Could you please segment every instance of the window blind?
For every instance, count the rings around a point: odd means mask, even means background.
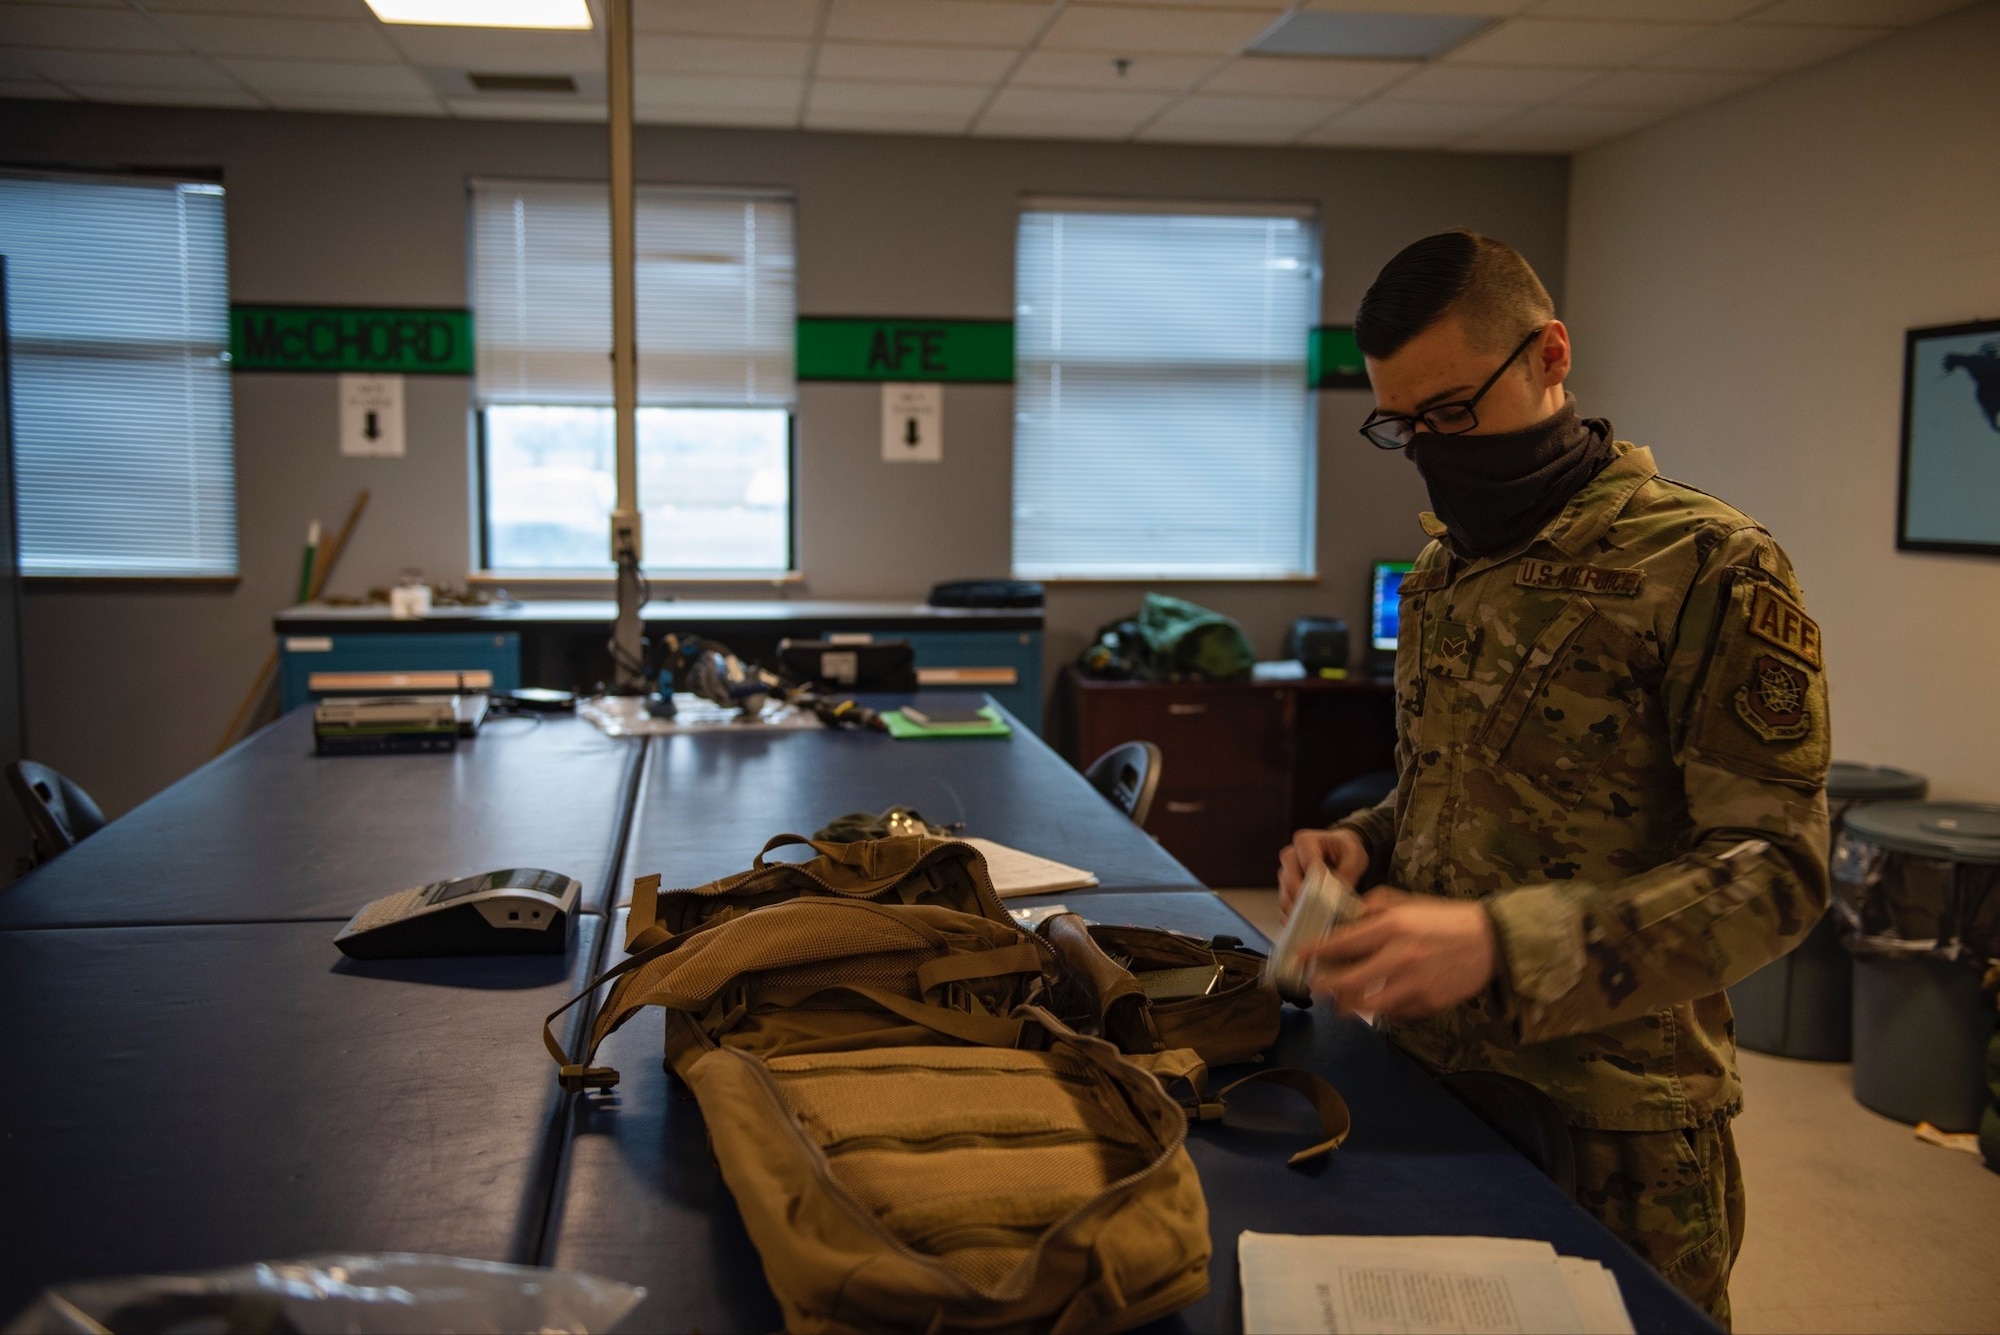
[[[1288,214],[1115,212],[1031,208],[1021,216],[1017,250],[1017,353],[1013,567],[1025,577],[1281,577],[1311,573],[1314,465],[1305,354],[1318,299],[1312,218]]]
[[[228,576],[237,573],[231,390],[227,365],[228,311],[223,188],[214,183],[0,176],[0,252],[8,257],[15,450],[22,572],[33,576]]]
[[[795,332],[793,206],[785,197],[640,187],[635,198],[636,277],[639,401],[654,406],[788,406],[792,403]],[[481,404],[608,405],[612,402],[608,189],[600,185],[542,182],[474,182],[473,191],[474,276],[478,393]]]

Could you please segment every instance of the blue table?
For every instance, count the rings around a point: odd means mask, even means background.
[[[587,909],[607,906],[642,750],[638,741],[612,739],[575,717],[493,720],[450,753],[320,757],[314,754],[309,706],[285,716],[0,893],[0,929],[208,922],[344,921],[366,902],[405,887],[512,866],[544,866],[578,878]]]
[[[340,1249],[420,1252],[532,1263],[562,1150],[558,1133],[569,1099],[558,1091],[538,1036],[541,1020],[585,981],[605,920],[586,913],[569,955],[360,963],[338,953],[330,923],[205,924],[0,932],[0,1195],[0,1321],[48,1284],[71,1278],[205,1268]]]
[[[1355,1119],[1351,1137],[1329,1160],[1308,1171],[1292,1170],[1285,1161],[1317,1127],[1302,1104],[1280,1091],[1242,1095],[1228,1121],[1192,1126],[1187,1144],[1207,1196],[1214,1256],[1208,1297],[1147,1329],[1163,1332],[1231,1331],[1242,1325],[1235,1242],[1245,1228],[1269,1232],[1509,1236],[1547,1240],[1560,1252],[1600,1260],[1615,1272],[1637,1330],[1713,1332],[1715,1327],[1649,1267],[1374,1031],[1358,1021],[1289,1009],[1271,1062],[1315,1069],[1343,1091]],[[783,1324],[758,1259],[709,1151],[698,1104],[671,1094],[661,1063],[664,1025],[657,1011],[646,1011],[605,1041],[597,1059],[622,1072],[615,1092],[578,1099],[568,1122],[564,1175],[551,1215],[544,1262],[646,1285],[646,1301],[629,1320],[633,1329],[766,1330]],[[1164,926],[1201,935],[1230,934],[1260,948],[1267,944],[1255,928],[1211,893],[1072,893],[1059,899],[1092,921]],[[622,913],[607,938],[609,959],[619,958]]]

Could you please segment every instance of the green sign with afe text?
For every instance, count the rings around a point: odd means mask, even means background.
[[[1310,331],[1308,339],[1308,384],[1314,389],[1370,389],[1365,365],[1352,328],[1345,326],[1321,326]]]
[[[802,381],[874,381],[1010,383],[1014,380],[1014,328],[1011,321],[992,321],[805,317],[797,321],[796,378]]]
[[[230,351],[232,370],[346,373],[468,375],[474,371],[472,313],[462,309],[259,306],[235,305],[230,308]]]

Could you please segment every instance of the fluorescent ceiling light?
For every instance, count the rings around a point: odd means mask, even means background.
[[[1440,14],[1403,14],[1303,11],[1294,13],[1250,46],[1250,55],[1407,59],[1429,59],[1453,48],[1494,22],[1487,16]]]
[[[366,0],[376,16],[383,23],[540,29],[587,30],[593,26],[586,0]]]

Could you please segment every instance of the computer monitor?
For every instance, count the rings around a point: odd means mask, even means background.
[[[1398,620],[1400,587],[1403,577],[1414,567],[1412,562],[1385,561],[1377,560],[1372,566],[1371,647],[1375,652],[1393,655],[1397,648],[1399,627]]]

